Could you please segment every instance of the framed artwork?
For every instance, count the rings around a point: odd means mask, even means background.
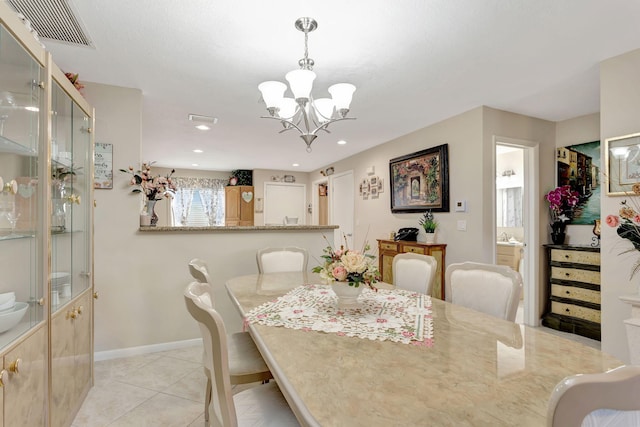
[[[95,143],[94,156],[94,189],[113,189],[113,145],[106,143]]]
[[[361,181],[360,185],[359,190],[360,195],[364,197],[368,196],[370,188],[369,182],[370,181],[365,178]]]
[[[579,196],[579,203],[573,210],[573,217],[569,223],[579,225],[592,225],[596,219],[600,219],[600,201],[601,197],[600,172],[601,168],[600,153],[600,140],[586,143],[557,148],[557,186],[569,185],[573,191],[577,192]]]
[[[605,177],[607,181],[607,194],[612,196],[625,195],[632,191],[632,186],[640,181],[640,133],[633,134],[612,138],[606,139],[605,155],[606,157],[605,162],[606,166]]]
[[[390,160],[389,167],[390,171],[391,209],[392,213],[415,212],[421,212],[429,209],[435,212],[449,212],[449,184],[448,161],[448,143],[438,146],[396,158]]]

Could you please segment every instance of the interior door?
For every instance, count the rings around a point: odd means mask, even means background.
[[[355,195],[353,171],[346,172],[330,176],[329,189],[330,196],[329,205],[329,223],[340,227],[334,231],[334,248],[338,248],[343,245],[346,238],[346,243],[349,248],[354,248],[354,199]]]

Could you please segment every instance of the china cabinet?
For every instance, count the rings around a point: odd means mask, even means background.
[[[0,374],[0,426],[69,426],[92,384],[93,322],[92,244],[93,110],[30,33],[7,2],[0,2],[0,265],[3,273],[0,279],[0,355],[3,359]]]
[[[378,239],[378,254],[379,270],[383,281],[387,283],[393,283],[393,275],[392,268],[395,255],[408,252],[432,256],[437,260],[437,268],[432,289],[432,296],[444,300],[445,296],[444,285],[444,270],[446,250],[446,244],[432,243],[422,243],[413,241],[393,240],[384,240]]]

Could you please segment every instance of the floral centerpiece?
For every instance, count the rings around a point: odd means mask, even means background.
[[[341,282],[355,288],[362,287],[359,285],[366,285],[373,289],[372,284],[380,280],[380,274],[375,263],[375,257],[367,253],[370,249],[369,245],[366,241],[362,251],[352,250],[345,246],[341,246],[339,250],[334,250],[330,244],[324,250],[322,257],[324,260],[324,264],[313,268],[313,273],[319,273],[323,282],[327,284],[333,284],[336,282]]]
[[[549,203],[551,222],[550,224],[552,241],[556,244],[564,244],[566,223],[570,221],[573,211],[579,200],[579,195],[577,191],[572,191],[570,185],[564,185],[556,188],[548,193],[545,198]]]
[[[133,193],[142,193],[145,198],[146,211],[150,218],[150,224],[143,224],[155,226],[157,223],[158,217],[154,210],[156,202],[165,198],[171,198],[177,189],[172,180],[172,175],[176,172],[173,168],[171,172],[164,176],[158,175],[154,176],[151,171],[151,166],[155,162],[143,163],[141,170],[135,171],[131,166],[127,169],[120,169],[120,172],[127,173],[132,175],[130,185],[135,186],[131,191]],[[141,217],[141,225],[142,223],[142,215]]]
[[[617,234],[621,237],[628,240],[632,243],[633,247],[625,250],[620,254],[636,251],[640,251],[640,213],[637,204],[630,206],[625,198],[620,204],[618,215],[608,215],[606,218],[607,225],[616,229]],[[631,271],[630,280],[640,269],[640,258],[634,264]],[[640,196],[640,184],[633,184],[631,196]]]

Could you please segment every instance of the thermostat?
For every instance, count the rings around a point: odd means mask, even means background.
[[[466,212],[466,200],[459,200],[455,202],[455,209],[453,209],[457,212]]]

